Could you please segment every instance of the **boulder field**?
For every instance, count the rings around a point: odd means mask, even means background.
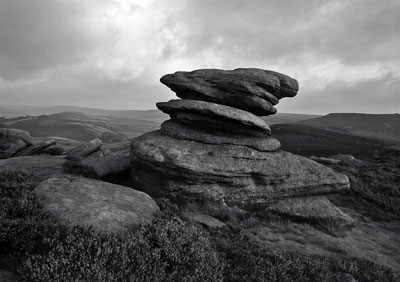
[[[180,99],[157,103],[157,108],[170,115],[171,119],[163,123],[160,130],[147,133],[132,140],[130,155],[132,170],[132,182],[135,188],[156,197],[166,197],[171,198],[184,205],[199,205],[207,210],[217,210],[223,208],[238,208],[242,210],[253,210],[264,209],[276,201],[288,198],[313,196],[341,191],[350,187],[348,178],[315,161],[280,150],[280,142],[271,137],[271,129],[259,116],[275,114],[276,110],[274,106],[284,97],[295,97],[299,88],[298,82],[289,76],[268,70],[242,68],[234,70],[222,70],[206,69],[189,72],[178,72],[163,76],[160,81],[173,90]]]

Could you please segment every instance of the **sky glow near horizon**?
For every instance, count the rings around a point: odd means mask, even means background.
[[[107,0],[103,1],[87,0],[0,0],[0,104],[39,105],[47,106],[67,105],[114,109],[154,109],[156,101],[166,101],[177,96],[158,81],[162,75],[180,70],[192,70],[202,68],[234,69],[240,67],[256,67],[278,71],[296,78],[300,84],[300,91],[295,98],[281,100],[277,107],[279,112],[306,113],[352,112],[389,113],[400,112],[400,36],[398,30],[400,23],[400,0],[348,0],[332,1],[256,0],[250,1],[240,0],[173,0]]]

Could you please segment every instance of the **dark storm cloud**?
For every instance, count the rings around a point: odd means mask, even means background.
[[[209,67],[223,68],[254,67],[273,69],[289,74],[299,80],[301,89],[297,98],[282,102],[277,109],[282,112],[312,112],[317,113],[345,111],[388,112],[400,111],[399,90],[400,68],[400,37],[397,30],[400,25],[400,2],[396,0],[377,1],[373,0],[311,1],[252,0],[205,0],[199,1],[179,0],[173,1],[129,0],[83,1],[43,0],[39,1],[17,0],[0,0],[0,104],[24,103],[29,104],[66,104],[110,108],[154,108],[154,102],[174,97],[173,93],[159,83],[159,77],[168,72]]]

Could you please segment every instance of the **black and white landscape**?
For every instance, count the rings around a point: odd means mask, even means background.
[[[395,1],[180,1],[128,1],[0,1],[0,281],[42,282],[215,281],[239,282],[244,281],[400,281],[400,65],[398,32],[400,4]]]

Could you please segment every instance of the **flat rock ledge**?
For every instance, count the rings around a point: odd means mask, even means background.
[[[251,113],[235,108],[231,107],[208,102],[191,100],[180,100],[176,99],[168,102],[160,102],[155,105],[165,113],[169,114],[173,118],[179,118],[179,113],[192,113],[205,116],[211,118],[211,124],[220,120],[231,123],[231,126],[240,126],[269,133],[271,132],[270,127],[265,122],[265,121]]]
[[[34,192],[43,208],[63,224],[69,227],[76,225],[89,226],[93,226],[96,230],[106,232],[121,232],[138,228],[140,224],[150,222],[160,209],[150,196],[145,193],[126,187],[96,180],[79,177],[66,176],[50,178],[42,182],[35,188]]]
[[[218,145],[207,144],[189,140],[182,140],[169,137],[162,134],[158,131],[153,131],[134,139],[131,144],[132,181],[135,188],[156,197],[163,196],[174,198],[187,202],[195,202],[212,209],[224,207],[238,207],[245,210],[263,209],[275,200],[294,197],[318,195],[337,192],[350,187],[348,178],[344,175],[335,172],[331,169],[306,158],[283,151],[269,152],[263,152],[244,146],[222,144]]]

